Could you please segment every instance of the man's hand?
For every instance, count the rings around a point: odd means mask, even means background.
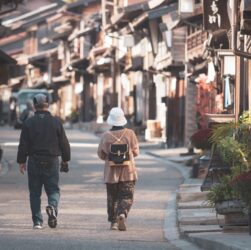
[[[26,164],[24,163],[20,164],[19,165],[19,169],[21,174],[24,174],[26,170]]]
[[[67,173],[69,171],[68,162],[64,162],[62,161],[60,165],[61,165],[60,170],[60,172],[64,172]]]

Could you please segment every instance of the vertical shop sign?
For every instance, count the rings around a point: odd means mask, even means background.
[[[217,31],[215,30],[223,29],[227,30],[230,29],[230,24],[227,9],[227,5],[228,1],[224,0],[203,0],[203,12],[204,30]]]

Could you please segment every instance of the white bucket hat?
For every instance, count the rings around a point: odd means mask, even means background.
[[[115,107],[110,110],[109,115],[107,121],[108,124],[114,126],[124,126],[127,122],[126,117],[125,119],[124,113],[122,109],[118,107]]]

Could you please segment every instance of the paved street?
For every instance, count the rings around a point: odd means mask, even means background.
[[[122,232],[109,230],[106,213],[106,191],[103,182],[103,164],[97,157],[96,153],[98,138],[94,135],[76,130],[66,130],[70,142],[72,146],[72,160],[70,164],[70,172],[61,174],[61,196],[58,221],[58,228],[54,230],[50,229],[47,224],[47,217],[44,210],[44,228],[41,232],[33,230],[30,212],[27,184],[27,175],[23,176],[19,174],[16,162],[17,141],[20,131],[5,127],[0,127],[0,143],[4,149],[4,158],[10,163],[8,171],[3,171],[0,177],[0,249],[6,250],[19,249],[32,250],[41,249],[123,249],[178,249],[164,238],[164,230],[167,202],[182,181],[182,177],[178,171],[167,164],[141,151],[141,155],[136,160],[139,176],[139,180],[136,186],[135,201],[127,221],[128,231]],[[44,193],[42,202],[44,209],[47,204]]]

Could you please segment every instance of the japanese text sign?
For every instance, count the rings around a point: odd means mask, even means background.
[[[230,24],[228,15],[227,6],[228,1],[226,0],[203,0],[203,13],[204,29],[206,30],[215,31],[220,29],[224,29],[226,30],[230,29]]]

